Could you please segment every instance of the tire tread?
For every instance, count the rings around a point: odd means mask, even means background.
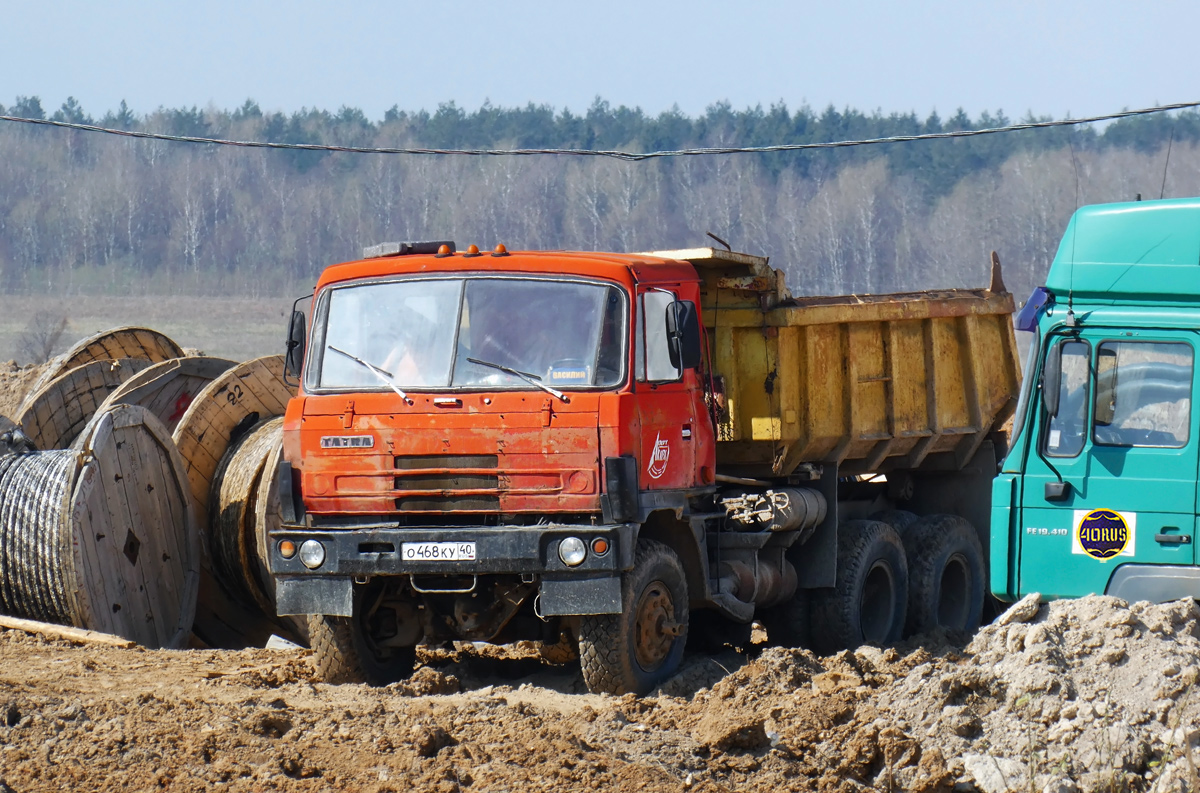
[[[904,549],[898,533],[890,524],[874,520],[852,520],[839,526],[837,557],[838,563],[836,587],[814,592],[811,616],[814,650],[826,654],[858,646],[862,640],[859,622],[857,597],[848,597],[846,591],[850,582],[857,579],[870,546],[881,540],[897,548],[902,567],[894,572],[905,585],[898,599],[898,624],[893,632],[897,641],[906,621],[907,601],[907,567],[904,563]]]
[[[629,644],[631,637],[626,629],[627,610],[637,608],[637,597],[641,594],[632,591],[631,581],[639,571],[648,569],[659,562],[666,562],[678,576],[683,599],[675,604],[678,621],[686,626],[688,619],[688,609],[685,574],[677,556],[669,546],[654,540],[640,539],[637,543],[633,568],[622,577],[622,614],[591,615],[581,617],[579,636],[579,652],[584,681],[591,692],[619,695],[632,692],[639,693],[645,688],[645,680],[640,680],[635,665],[633,647]],[[659,682],[675,670],[669,661],[665,666],[654,673],[652,682]],[[687,641],[685,632],[679,641]],[[681,652],[673,650],[674,655],[681,656]]]
[[[906,635],[913,635],[934,629],[939,624],[936,610],[937,592],[931,591],[940,584],[942,569],[932,569],[938,566],[947,545],[956,543],[964,547],[974,558],[967,561],[978,566],[975,572],[978,588],[977,608],[973,608],[967,624],[961,628],[971,632],[979,626],[985,597],[983,581],[983,551],[977,533],[965,519],[955,515],[937,514],[922,517],[905,535],[904,540],[910,568],[908,614],[906,622]]]
[[[332,684],[367,683],[363,662],[355,646],[351,618],[326,615],[308,615],[308,627],[314,664],[319,675],[324,682]]]

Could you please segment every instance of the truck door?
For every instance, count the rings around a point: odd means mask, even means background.
[[[1019,592],[1039,591],[1048,596],[1075,596],[1104,592],[1114,570],[1123,563],[1192,564],[1195,560],[1198,418],[1191,405],[1197,377],[1194,364],[1197,334],[1183,331],[1139,332],[1087,329],[1076,335],[1051,337],[1047,350],[1057,349],[1061,362],[1057,412],[1051,416],[1043,406],[1027,460],[1022,500]],[[1054,365],[1052,352],[1043,370],[1048,374]],[[1043,375],[1043,389],[1053,379]]]
[[[639,463],[639,485],[642,490],[682,489],[693,486],[695,457],[693,436],[696,430],[692,399],[684,372],[671,363],[667,337],[666,314],[669,306],[678,296],[678,284],[639,287],[637,294],[637,313],[634,337],[635,385],[641,432]]]

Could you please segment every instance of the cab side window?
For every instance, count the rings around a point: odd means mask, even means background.
[[[1180,448],[1187,445],[1190,432],[1190,411],[1193,376],[1193,349],[1184,343],[1139,342],[1104,342],[1099,346],[1097,357],[1095,412],[1093,436],[1095,444],[1107,446]]]
[[[682,377],[682,372],[671,363],[666,320],[668,308],[676,298],[674,294],[664,291],[654,290],[643,293],[638,299],[639,309],[635,335],[635,369],[638,381],[645,382],[677,381]]]
[[[1059,383],[1058,406],[1056,414],[1048,418],[1043,441],[1043,452],[1050,457],[1076,457],[1085,444],[1088,406],[1090,345],[1080,341],[1067,341],[1061,343],[1061,377]]]

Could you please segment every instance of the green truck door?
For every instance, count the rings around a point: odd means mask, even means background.
[[[1027,459],[1020,525],[1020,594],[1037,591],[1049,596],[1077,596],[1104,592],[1114,569],[1123,564],[1194,564],[1195,554],[1198,427],[1191,396],[1195,388],[1195,332],[1132,332],[1089,327],[1075,336],[1051,338],[1051,345],[1059,345],[1062,360],[1058,412],[1051,418],[1041,409]],[[1053,491],[1059,479],[1052,470],[1056,468],[1066,486],[1060,498]]]

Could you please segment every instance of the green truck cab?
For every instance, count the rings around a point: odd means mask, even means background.
[[[1033,332],[1021,397],[1014,418],[1010,450],[993,485],[990,564],[992,592],[1002,600],[1014,600],[1033,591],[1054,599],[1102,592],[1129,600],[1167,601],[1184,597],[1200,598],[1200,574],[1196,554],[1200,445],[1200,415],[1192,407],[1197,385],[1197,348],[1200,343],[1200,198],[1097,205],[1079,209],[1071,219],[1043,287],[1037,288],[1017,318],[1017,329]]]

